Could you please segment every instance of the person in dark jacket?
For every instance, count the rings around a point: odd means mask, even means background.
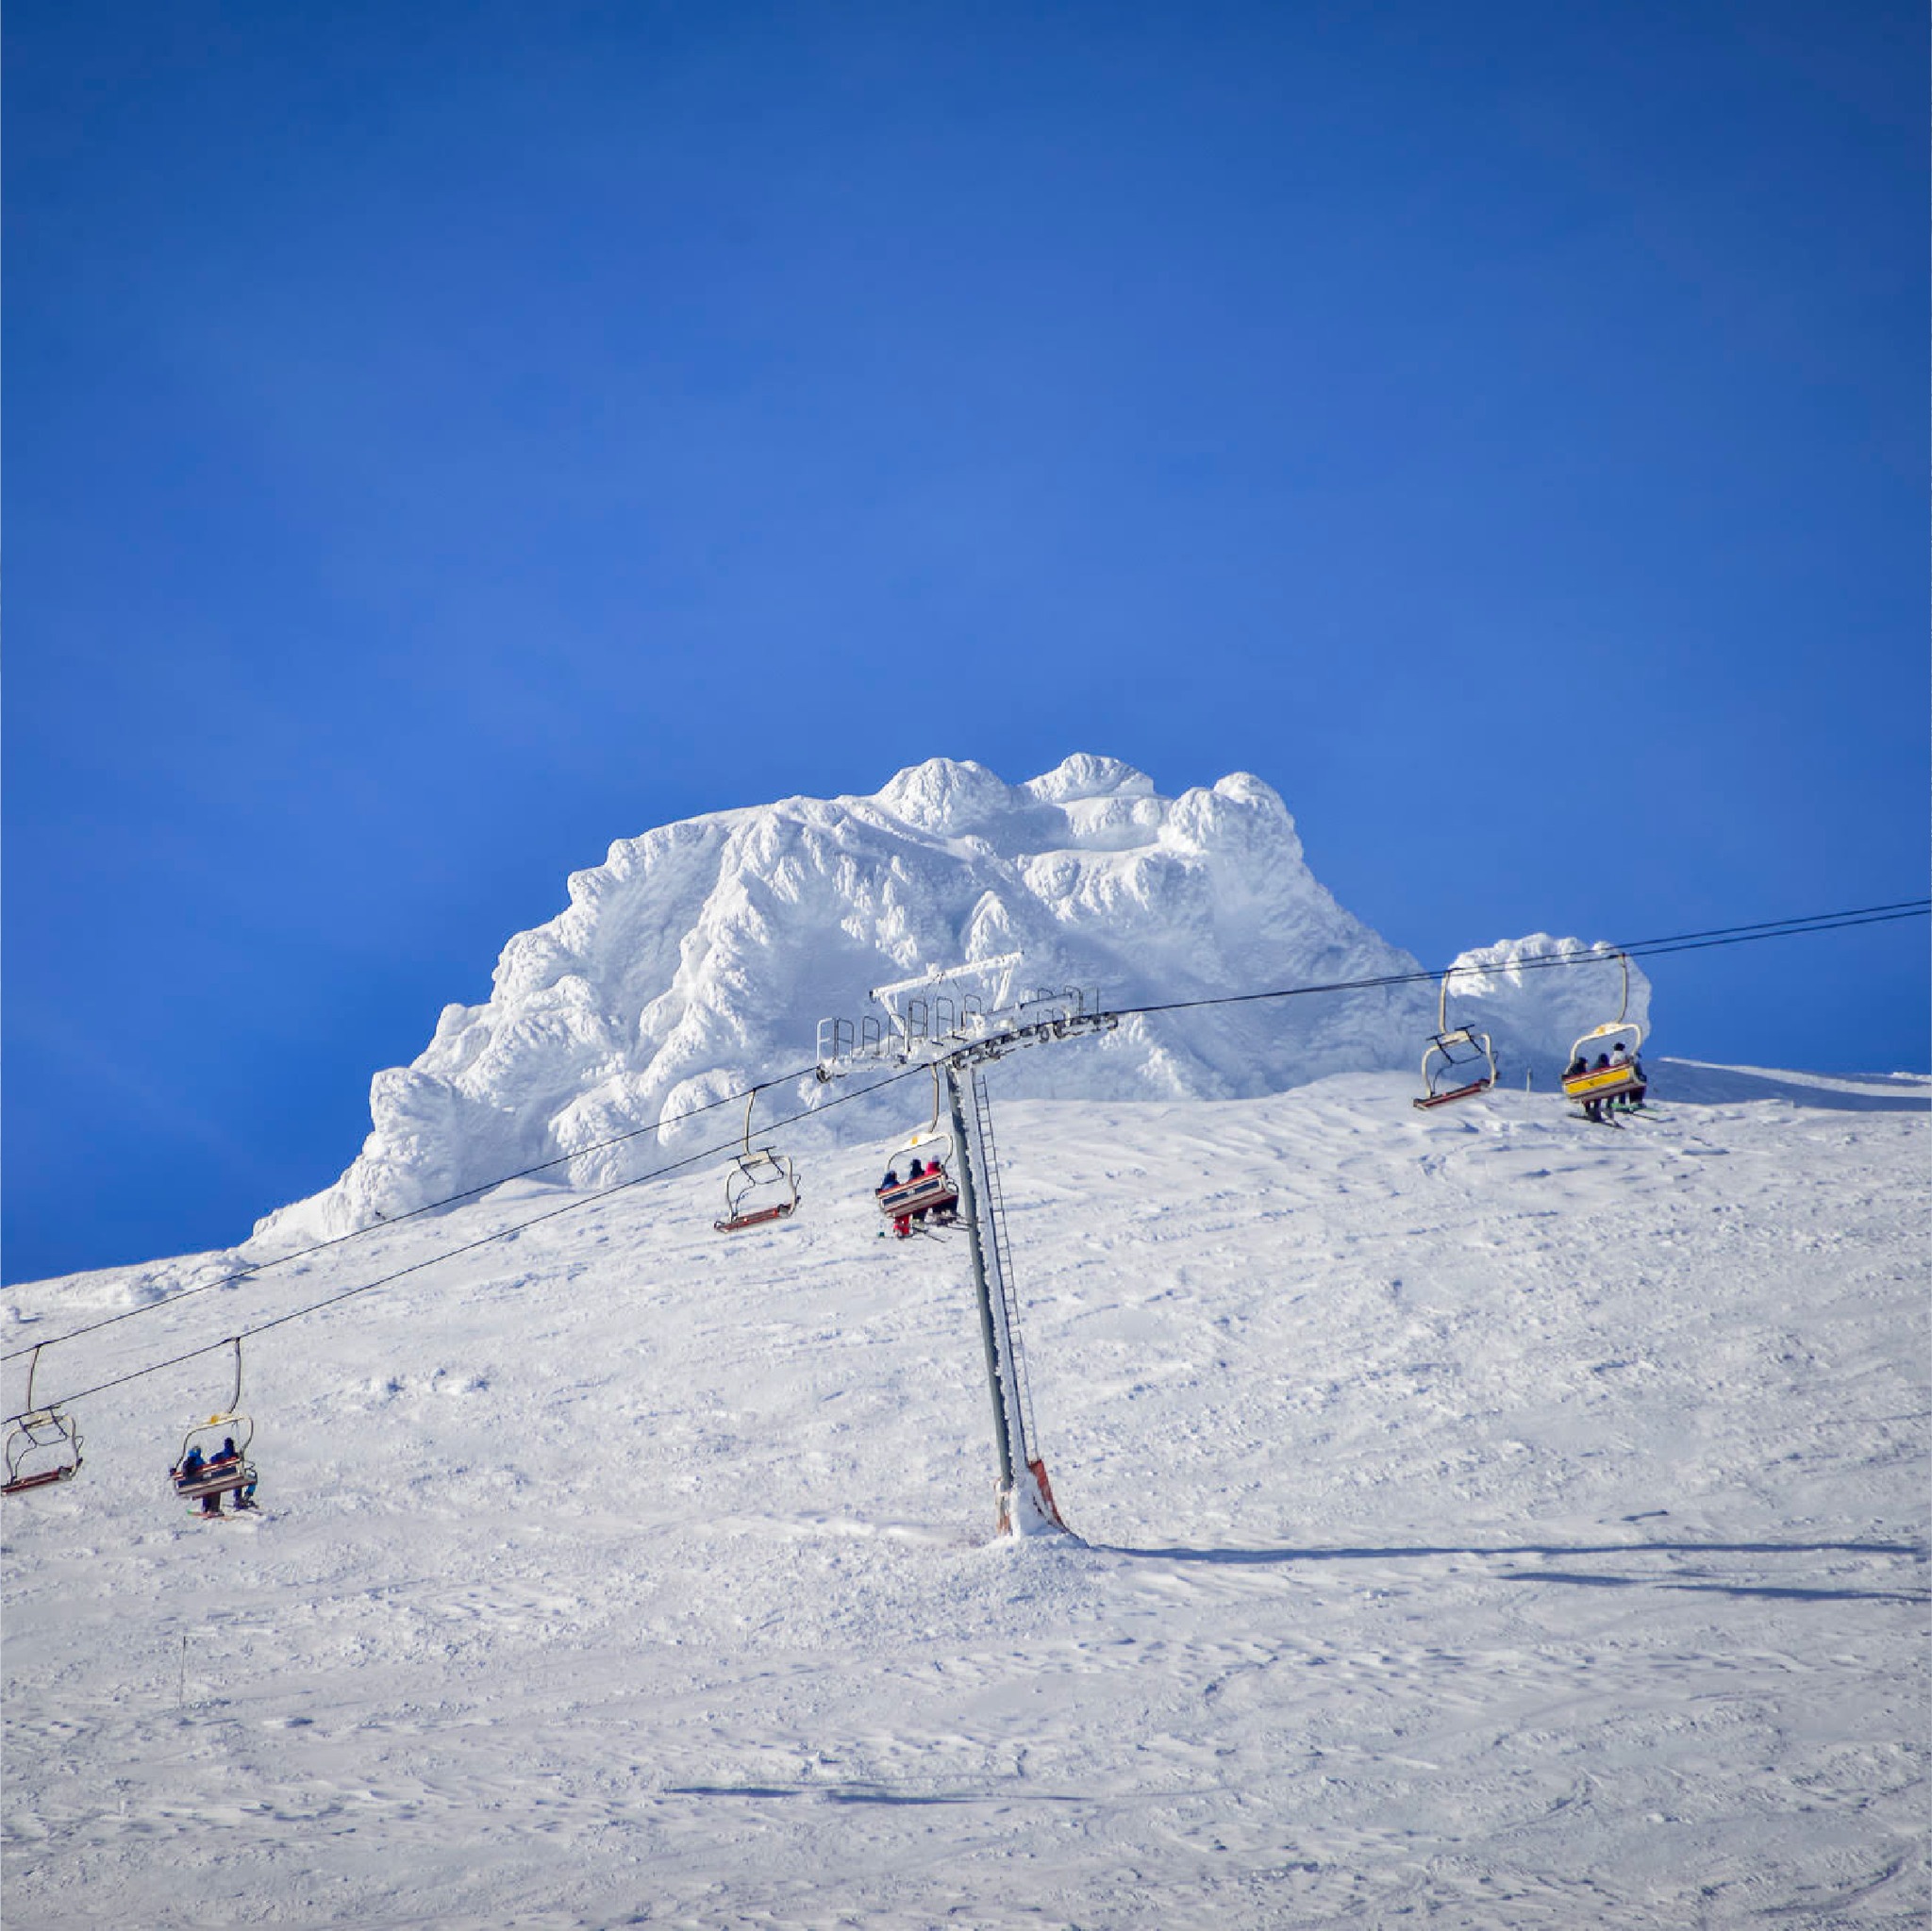
[[[209,1473],[214,1464],[209,1464],[198,1445],[192,1447],[180,1465],[176,1477],[177,1487],[192,1486]],[[218,1515],[222,1512],[219,1491],[211,1491],[200,1497],[201,1512],[205,1515]]]

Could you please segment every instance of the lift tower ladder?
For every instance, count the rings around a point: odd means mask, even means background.
[[[983,1074],[973,1071],[970,1094],[976,1167],[985,1183],[984,1215],[990,1294],[1021,1457],[1043,1480],[1043,1468],[1029,1453],[1035,1435],[1029,1383],[1020,1328],[1016,1282],[1007,1227],[1002,1177],[988,1090]]]

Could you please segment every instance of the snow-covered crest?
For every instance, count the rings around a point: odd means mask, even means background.
[[[655,1139],[611,1149],[603,1144],[737,1090],[809,1065],[818,1019],[858,1010],[872,984],[1020,950],[1027,984],[1097,986],[1113,1007],[1416,972],[1418,962],[1343,909],[1309,872],[1292,817],[1271,786],[1244,772],[1168,799],[1144,772],[1084,753],[1017,787],[974,762],[935,758],[900,772],[874,794],[805,798],[699,816],[613,843],[603,865],[571,875],[567,909],[505,945],[486,1004],[445,1007],[431,1042],[410,1066],[379,1072],[372,1084],[372,1135],[337,1185],[262,1222],[257,1233],[272,1241],[341,1233],[542,1161],[570,1157],[558,1175],[589,1186],[625,1177],[658,1153]],[[1017,1095],[1121,1099],[1254,1097],[1334,1073],[1409,1065],[1434,1024],[1434,995],[1425,985],[1130,1020],[1103,1042],[1018,1061],[1003,1083]]]

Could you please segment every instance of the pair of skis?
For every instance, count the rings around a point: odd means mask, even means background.
[[[219,1519],[231,1520],[245,1516],[263,1516],[265,1512],[258,1504],[248,1502],[237,1504],[233,1508],[209,1510],[197,1507],[188,1511],[190,1519],[196,1522]]]

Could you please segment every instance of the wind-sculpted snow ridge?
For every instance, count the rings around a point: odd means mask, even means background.
[[[548,1160],[570,1185],[607,1186],[729,1134],[737,1121],[722,1111],[609,1148],[603,1144],[811,1062],[819,1019],[862,1012],[871,986],[1019,950],[1024,986],[1091,986],[1115,1008],[1417,971],[1417,962],[1343,909],[1308,872],[1293,820],[1274,789],[1246,773],[1166,799],[1147,775],[1117,760],[1082,754],[1017,787],[974,762],[936,758],[900,772],[877,793],[708,813],[611,845],[606,863],[570,877],[568,909],[505,946],[486,1005],[445,1007],[430,1045],[410,1066],[379,1072],[372,1086],[373,1132],[337,1185],[260,1222],[256,1236],[273,1244],[344,1233]],[[1001,1080],[1018,1097],[1156,1099],[1255,1097],[1339,1072],[1408,1065],[1435,1023],[1429,988],[1401,987],[1339,996],[1251,1004],[1128,1020],[1105,1039],[1020,1057]],[[906,1087],[841,1114],[841,1132],[875,1132],[925,1104]],[[833,1093],[808,1078],[760,1102],[762,1119],[824,1104]]]

